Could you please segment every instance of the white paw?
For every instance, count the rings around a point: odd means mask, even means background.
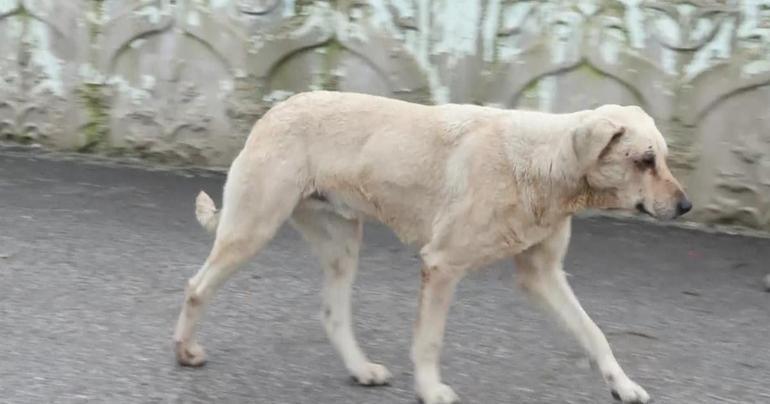
[[[203,348],[197,342],[189,342],[177,341],[175,344],[175,350],[178,363],[184,366],[198,367],[205,364],[206,358]]]
[[[625,404],[645,404],[649,402],[650,398],[647,392],[641,387],[638,384],[627,378],[624,378],[611,384],[611,393],[614,398],[621,401]]]
[[[460,402],[458,395],[454,392],[452,388],[444,384],[438,384],[433,387],[423,389],[419,397],[423,404],[455,404]]]
[[[352,375],[356,382],[361,385],[368,386],[385,385],[389,383],[392,376],[388,369],[381,365],[374,363],[366,363],[361,369],[353,372]]]

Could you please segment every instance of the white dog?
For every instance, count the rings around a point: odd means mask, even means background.
[[[426,404],[455,403],[459,396],[440,380],[439,360],[447,312],[456,284],[467,272],[506,257],[514,257],[520,286],[564,323],[591,357],[616,398],[626,403],[647,403],[650,396],[621,369],[603,333],[583,310],[566,281],[562,266],[569,239],[571,215],[585,209],[636,209],[661,219],[671,219],[691,210],[691,204],[666,165],[667,147],[653,120],[640,107],[608,105],[595,109],[566,114],[506,110],[468,105],[425,106],[370,95],[330,92],[313,92],[296,95],[271,109],[256,123],[244,147],[231,166],[224,190],[222,211],[217,212],[211,199],[202,192],[197,201],[197,215],[203,226],[217,233],[213,248],[201,270],[190,279],[174,338],[178,362],[195,367],[204,363],[204,353],[193,334],[207,301],[241,264],[260,250],[287,219],[303,234],[320,260],[325,271],[322,318],[327,334],[349,371],[361,385],[386,384],[391,376],[386,368],[370,361],[357,342],[352,329],[350,291],[356,271],[364,217],[373,217],[392,228],[402,241],[420,246],[423,263],[421,296],[412,349],[417,394]]]

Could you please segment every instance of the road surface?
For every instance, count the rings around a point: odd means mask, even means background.
[[[212,239],[199,228],[193,216],[193,197],[202,188],[219,200],[223,177],[47,157],[7,148],[0,155],[0,403],[415,403],[408,352],[420,276],[415,250],[401,245],[385,227],[367,225],[354,303],[357,335],[371,358],[388,366],[394,375],[392,386],[373,388],[354,387],[324,335],[318,318],[320,269],[297,234],[288,227],[217,295],[202,325],[200,339],[209,354],[209,363],[201,369],[181,368],[173,360],[171,337],[186,279],[195,272],[207,254]],[[621,364],[660,403],[770,403],[770,296],[761,285],[770,261],[770,239],[723,235],[607,219],[577,219],[566,265],[572,284],[585,307],[606,332]],[[471,275],[462,282],[450,316],[443,361],[444,376],[467,403],[613,403],[608,390],[588,366],[575,342],[513,287],[513,266],[506,261]]]

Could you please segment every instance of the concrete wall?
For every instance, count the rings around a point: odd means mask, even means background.
[[[610,102],[639,104],[657,118],[672,147],[672,163],[691,190],[697,206],[696,218],[707,222],[737,223],[770,230],[770,0],[711,1],[599,0],[592,1],[428,0],[354,0],[340,1],[271,0],[0,0],[0,136],[23,142],[34,142],[63,149],[146,156],[159,160],[225,166],[240,147],[252,123],[274,102],[304,89],[335,89],[374,93],[423,102],[461,102],[568,112]]]

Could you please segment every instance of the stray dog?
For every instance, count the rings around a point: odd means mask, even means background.
[[[693,207],[666,164],[667,146],[653,119],[637,106],[604,105],[596,109],[563,114],[508,110],[469,105],[426,106],[369,95],[321,91],[298,94],[273,107],[256,123],[243,148],[229,169],[220,212],[205,193],[198,194],[196,212],[199,222],[217,235],[212,250],[199,272],[190,279],[174,336],[177,361],[183,365],[202,366],[205,354],[193,335],[205,305],[241,264],[258,252],[287,220],[305,237],[324,268],[322,319],[329,338],[351,374],[361,385],[386,385],[392,374],[383,366],[370,361],[357,342],[351,324],[351,288],[356,272],[364,218],[373,217],[390,227],[403,242],[421,246],[422,285],[411,356],[415,367],[415,386],[418,397],[426,404],[458,403],[458,396],[440,378],[439,361],[447,313],[456,284],[467,272],[506,257],[514,257],[519,285],[565,324],[597,366],[615,398],[625,403],[647,403],[648,393],[628,377],[617,362],[604,334],[583,310],[567,282],[562,267],[569,240],[571,216],[585,209],[635,209],[661,219],[672,219],[689,211]]]

